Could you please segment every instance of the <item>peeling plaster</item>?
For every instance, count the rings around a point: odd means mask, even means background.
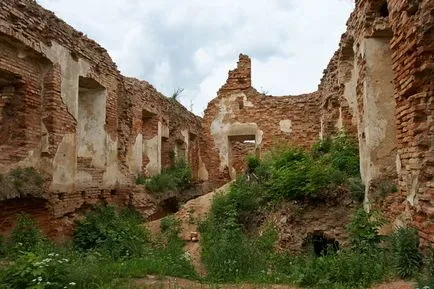
[[[143,151],[143,135],[141,134],[137,134],[135,142],[133,146],[129,148],[128,153],[127,160],[130,172],[135,175],[137,176],[142,173]]]
[[[69,192],[73,190],[74,184],[77,168],[76,164],[75,145],[76,138],[75,134],[65,134],[62,139],[58,147],[57,151],[53,160],[53,177],[52,182],[50,187],[50,191],[56,191]]]
[[[161,173],[161,144],[162,132],[166,126],[162,125],[161,122],[158,122],[158,131],[157,135],[152,138],[148,140],[144,140],[143,145],[143,154],[147,156],[149,160],[149,162],[146,167],[148,174],[152,176]]]
[[[220,109],[218,114],[211,124],[210,131],[214,139],[215,147],[219,150],[220,164],[219,168],[221,172],[227,167],[229,167],[229,143],[228,136],[255,135],[256,147],[260,147],[262,143],[263,133],[258,127],[257,123],[239,123],[241,122],[229,123],[224,120],[233,113],[231,106],[235,100],[243,94],[238,93],[230,96],[219,101],[218,106]]]
[[[281,131],[287,133],[287,134],[291,134],[292,132],[292,123],[290,119],[284,119],[286,120],[281,120],[279,123],[280,129]]]
[[[75,60],[71,57],[70,51],[53,40],[51,46],[47,46],[41,42],[41,49],[45,56],[54,63],[60,65],[61,69],[61,96],[63,101],[66,105],[69,113],[76,119],[78,119],[78,90],[79,76],[86,76],[90,69],[90,64],[83,59]]]

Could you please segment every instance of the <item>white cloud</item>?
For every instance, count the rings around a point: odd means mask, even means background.
[[[87,34],[107,49],[124,74],[147,80],[168,96],[177,88],[181,87],[185,89],[179,100],[188,108],[193,104],[194,111],[199,115],[226,80],[228,68],[234,68],[239,53],[247,53],[252,57],[253,67],[253,85],[258,89],[262,88],[276,95],[298,94],[315,90],[324,69],[337,47],[340,36],[345,30],[345,23],[354,5],[350,0],[237,0],[186,0],[182,1],[170,0],[149,1],[133,0],[39,0],[40,4],[54,12],[73,26]]]

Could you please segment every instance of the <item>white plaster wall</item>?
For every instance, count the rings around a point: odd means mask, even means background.
[[[279,122],[279,126],[281,131],[286,133],[287,134],[291,134],[292,130],[292,123],[290,119],[284,119]]]
[[[366,74],[364,82],[364,90],[363,97],[364,109],[361,122],[361,127],[364,134],[361,139],[361,152],[364,154],[360,156],[364,161],[361,167],[366,184],[383,174],[387,174],[396,172],[396,141],[395,106],[393,80],[393,75],[391,53],[388,39],[369,38],[363,41],[362,49],[366,63]]]
[[[185,145],[185,155],[183,156],[186,161],[190,160],[189,159],[189,151],[190,147],[189,138],[189,131],[185,129],[186,130],[181,130],[181,135],[183,136]]]
[[[53,160],[53,179],[49,189],[52,191],[60,191],[67,192],[71,191],[74,187],[75,178],[76,170],[76,161],[75,148],[76,134],[66,134],[59,145],[57,151]]]
[[[77,141],[78,157],[92,158],[92,165],[98,168],[105,168],[106,164],[106,139],[107,135],[104,128],[106,116],[106,90],[96,90],[92,89],[90,90],[80,89],[79,94],[79,99],[77,129]]]
[[[67,107],[69,113],[77,120],[78,114],[78,82],[79,76],[86,76],[88,73],[91,65],[86,61],[82,59],[74,60],[71,56],[70,51],[59,44],[53,41],[51,46],[47,46],[41,43],[41,48],[46,57],[56,64],[59,64],[61,68],[61,96],[63,101]]]
[[[118,164],[118,142],[112,139],[108,136],[106,139],[106,161],[107,163],[106,170],[103,175],[103,184],[106,186],[113,186],[117,183],[127,184],[132,181],[129,179],[120,172]]]
[[[149,162],[146,167],[146,171],[147,171],[149,175],[158,175],[161,171],[161,143],[163,128],[162,122],[158,122],[158,134],[151,139],[143,141],[143,154],[147,156],[149,160]]]
[[[53,175],[53,179],[50,190],[54,190],[69,191],[73,189],[75,182],[89,182],[89,176],[81,172],[77,172],[77,154],[88,156],[90,151],[96,151],[96,155],[92,155],[92,161],[94,165],[105,169],[103,180],[104,185],[113,185],[117,182],[128,182],[127,178],[119,171],[117,151],[117,141],[112,139],[105,131],[104,127],[105,121],[105,113],[106,104],[104,95],[104,104],[101,96],[98,102],[99,106],[95,107],[98,121],[98,125],[94,126],[93,130],[98,133],[92,137],[91,146],[79,149],[77,145],[78,137],[74,135],[65,135],[59,147],[52,164],[45,164],[44,170],[52,170]],[[55,64],[59,64],[61,69],[61,97],[70,115],[79,121],[79,76],[86,77],[90,70],[90,64],[86,61],[82,59],[77,60],[72,58],[69,50],[63,47],[59,44],[53,41],[51,46],[40,43],[41,49],[44,55]],[[100,120],[103,119],[102,126]]]
[[[262,143],[263,131],[261,131],[256,123],[242,123],[238,122],[232,123],[226,121],[226,118],[229,118],[233,112],[232,107],[238,97],[243,97],[243,101],[248,101],[244,99],[245,95],[241,92],[219,100],[218,106],[219,108],[219,113],[212,122],[210,127],[210,131],[219,154],[220,162],[219,170],[223,172],[226,167],[229,168],[229,172],[233,171],[230,165],[230,149],[229,136],[255,135],[256,147],[260,147]]]
[[[130,172],[135,175],[137,176],[142,173],[143,153],[143,136],[142,134],[138,134],[135,141],[134,145],[128,150],[127,160]]]
[[[72,58],[69,50],[57,43],[53,41],[51,46],[47,46],[41,42],[40,44],[43,54],[51,61],[55,64],[59,64],[61,69],[61,98],[66,107],[69,114],[78,120],[78,90],[79,76],[85,76],[88,74],[90,67],[89,63],[81,59],[77,61]],[[51,185],[50,190],[69,191],[73,190],[76,179],[77,169],[76,156],[77,158],[76,143],[76,137],[73,133],[64,136],[59,146],[51,165],[47,165],[44,169],[52,169],[53,179]]]

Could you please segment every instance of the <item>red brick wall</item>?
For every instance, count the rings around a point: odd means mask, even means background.
[[[202,158],[205,162],[211,182],[223,183],[229,179],[229,168],[221,168],[221,161],[219,148],[212,134],[211,129],[214,121],[223,115],[222,124],[254,123],[263,134],[260,146],[260,152],[266,152],[274,146],[284,143],[309,148],[320,137],[320,110],[318,105],[319,94],[315,93],[297,96],[285,96],[277,97],[265,95],[258,92],[251,86],[251,66],[250,59],[245,55],[241,54],[238,66],[235,70],[229,72],[228,80],[219,91],[217,97],[208,104],[203,120],[204,143],[201,145],[207,148],[202,151]],[[291,127],[289,133],[281,130],[280,121],[290,119]]]

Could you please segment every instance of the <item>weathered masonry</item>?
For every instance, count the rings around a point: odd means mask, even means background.
[[[208,106],[202,119],[188,112],[184,107],[160,94],[147,82],[122,76],[105,49],[30,0],[2,0],[0,7],[0,174],[19,168],[34,167],[44,176],[43,192],[30,188],[25,192],[12,192],[7,188],[0,188],[0,232],[10,226],[9,218],[17,212],[26,211],[36,216],[52,231],[61,230],[61,224],[71,221],[76,210],[101,201],[130,204],[147,211],[151,199],[142,189],[133,184],[138,175],[155,175],[170,164],[170,154],[184,156],[192,167],[195,180],[221,185],[241,174],[245,166],[245,156],[251,154],[260,155],[275,145],[288,143],[308,148],[318,139],[344,130],[357,137],[359,142],[362,179],[366,186],[365,209],[379,208],[396,224],[414,224],[426,241],[434,241],[434,2],[430,0],[358,0],[336,51],[324,72],[317,91],[304,95],[275,97],[262,94],[253,88],[251,80],[251,62],[248,56],[240,55],[237,68],[229,72],[228,79]],[[398,182],[399,191],[379,203],[374,199],[373,192],[384,179]]]
[[[319,138],[332,135],[343,129],[359,139],[362,181],[366,184],[365,208],[378,207],[397,225],[411,223],[416,226],[424,239],[434,242],[434,17],[434,2],[429,0],[408,1],[392,0],[359,0],[347,24],[348,28],[326,70],[317,91],[306,95],[275,97],[260,94],[252,87],[250,58],[241,55],[236,69],[229,72],[228,80],[220,89],[216,98],[209,103],[203,121],[205,145],[212,149],[202,153],[210,178],[222,182],[235,177],[245,165],[245,155],[250,154],[260,154],[276,143],[288,143],[308,147]],[[396,180],[400,192],[386,198],[381,204],[375,202],[372,193],[382,180]]]
[[[194,176],[198,179],[199,161],[199,141],[201,137],[201,120],[175,101],[171,101],[162,95],[146,82],[123,77],[104,48],[69,26],[50,12],[40,7],[33,1],[0,1],[0,172],[4,173],[18,167],[33,167],[43,175],[45,187],[42,194],[11,195],[5,188],[0,195],[0,232],[11,226],[8,217],[20,211],[27,211],[39,217],[47,227],[51,226],[49,221],[68,216],[86,204],[92,204],[102,200],[110,202],[126,203],[131,202],[131,186],[138,175],[154,175],[169,165],[170,152],[174,151],[184,156],[192,164]]]

